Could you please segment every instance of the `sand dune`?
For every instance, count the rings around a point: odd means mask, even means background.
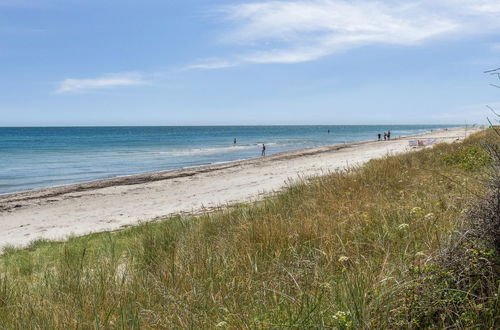
[[[301,178],[330,172],[361,164],[371,159],[412,150],[409,146],[409,140],[417,137],[408,137],[389,141],[371,141],[306,149],[286,152],[267,157],[173,171],[168,171],[110,179],[14,194],[0,195],[0,248],[7,245],[23,246],[36,239],[63,239],[71,235],[81,235],[93,232],[114,230],[143,221],[149,221],[161,216],[183,213],[198,213],[228,204],[257,200],[284,187],[292,181]],[[429,134],[418,136],[418,138],[433,138],[441,142],[454,142],[479,129],[456,129],[435,131]]]

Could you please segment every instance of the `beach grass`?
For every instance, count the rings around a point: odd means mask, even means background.
[[[440,144],[432,148],[371,161],[361,167],[291,183],[287,189],[260,202],[236,205],[200,216],[176,216],[110,233],[100,233],[71,238],[65,242],[36,241],[24,249],[5,248],[0,260],[0,328],[10,329],[125,328],[335,328],[419,328],[423,327],[492,328],[498,326],[498,278],[490,273],[498,269],[498,251],[485,244],[477,247],[476,261],[464,258],[460,267],[468,267],[481,258],[488,261],[480,278],[470,281],[470,289],[455,289],[456,272],[443,258],[450,245],[456,243],[456,233],[470,226],[472,209],[491,193],[486,184],[493,161],[483,146],[494,144],[498,151],[498,140],[491,130],[471,136],[464,143]],[[485,289],[479,292],[474,291],[478,285]]]

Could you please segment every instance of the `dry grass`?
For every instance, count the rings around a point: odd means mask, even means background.
[[[489,164],[480,157],[467,157],[469,151],[481,154],[481,142],[495,137],[483,133],[470,138],[463,144],[439,145],[432,149],[371,161],[367,165],[349,172],[326,175],[290,187],[284,192],[255,204],[237,206],[199,217],[173,217],[160,222],[145,224],[116,233],[95,234],[71,239],[66,243],[38,242],[26,249],[6,249],[0,260],[0,328],[218,328],[385,328],[394,326],[393,314],[400,304],[400,292],[411,279],[411,270],[426,267],[447,242],[451,232],[463,225],[459,219],[486,189],[480,180]],[[411,323],[398,325],[411,327]]]

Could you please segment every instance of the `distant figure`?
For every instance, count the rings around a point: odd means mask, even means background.
[[[330,130],[328,128],[328,134],[330,134]]]
[[[387,134],[388,133],[384,132],[384,141],[387,140]]]
[[[262,149],[261,156],[265,156],[266,148],[265,144],[262,144]]]
[[[387,134],[387,139],[390,140],[390,131],[388,131]]]
[[[378,141],[382,140],[381,139],[381,135],[382,134],[378,133]]]
[[[237,139],[235,137],[233,143],[236,144],[237,143]]]

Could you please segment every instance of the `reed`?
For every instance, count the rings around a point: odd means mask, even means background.
[[[451,233],[462,226],[465,212],[487,190],[482,182],[488,167],[488,160],[483,156],[482,142],[494,140],[490,132],[476,135],[459,144],[441,144],[433,148],[372,161],[361,167],[291,183],[286,190],[257,203],[236,205],[200,216],[177,216],[111,233],[102,233],[70,238],[67,242],[38,241],[23,249],[6,248],[0,259],[0,328],[10,329],[45,328],[55,329],[78,328],[386,328],[395,326],[415,327],[419,324],[395,312],[403,304],[401,293],[415,279],[413,269],[423,269],[432,264],[435,256],[447,245]]]

